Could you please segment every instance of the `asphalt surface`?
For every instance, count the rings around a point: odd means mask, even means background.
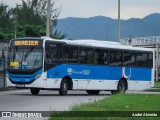
[[[67,96],[59,96],[58,91],[40,91],[40,94],[37,96],[32,96],[29,90],[13,90],[11,91],[6,91],[0,92],[0,111],[61,111],[68,110],[74,105],[80,104],[83,103],[93,102],[93,101],[102,99],[110,96],[110,92],[103,91],[98,95],[89,95],[84,91],[69,91]],[[0,120],[20,120],[23,118],[0,118]],[[37,118],[35,119],[38,120],[44,120],[48,118]],[[31,118],[28,119],[26,117],[26,120],[31,120]],[[32,118],[34,120],[36,120],[34,119]]]
[[[0,88],[4,87],[4,81],[3,77],[0,76]]]
[[[0,93],[0,114],[2,114],[1,112],[4,111],[17,111],[19,112],[32,111],[30,112],[35,111],[59,111],[70,110],[70,109],[72,106],[84,103],[94,102],[93,101],[102,99],[106,97],[110,97],[110,92],[103,91],[98,95],[89,95],[84,91],[69,91],[67,96],[60,96],[58,92],[59,91],[40,91],[40,94],[37,96],[32,96],[29,90],[11,90],[9,91],[1,91]],[[0,117],[0,120],[42,120],[46,120],[50,117],[36,118],[4,118]],[[126,94],[160,94],[160,92],[138,91],[127,91]]]

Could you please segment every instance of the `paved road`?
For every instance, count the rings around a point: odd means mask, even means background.
[[[58,111],[69,110],[73,105],[78,104],[90,102],[94,102],[93,101],[102,99],[110,96],[110,92],[106,92],[104,91],[100,93],[101,94],[96,96],[92,95],[88,95],[85,91],[69,91],[68,95],[66,96],[59,96],[58,91],[41,91],[39,95],[37,96],[35,96],[31,95],[29,90],[14,90],[12,91],[6,91],[0,92],[0,111]],[[127,91],[127,93],[131,94],[135,93],[142,94],[160,94],[159,92],[149,92],[131,91]],[[47,120],[47,118],[32,118],[25,119],[23,118],[23,120]],[[22,118],[0,118],[0,120],[21,120]]]
[[[58,91],[41,91],[39,95],[37,96],[35,96],[31,95],[29,90],[13,90],[15,91],[10,91],[0,92],[0,111],[58,111],[69,110],[71,106],[75,105],[76,104],[91,102],[97,100],[102,99],[111,95],[110,94],[109,92],[101,92],[100,95],[95,96],[93,95],[89,95],[84,91],[69,91],[68,95],[66,96],[59,96]]]
[[[4,86],[4,81],[3,77],[0,76],[0,88],[3,88]]]

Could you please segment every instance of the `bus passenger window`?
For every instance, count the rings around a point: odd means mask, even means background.
[[[93,54],[94,56],[93,52],[94,52],[92,48],[90,48],[86,50],[87,55],[86,56],[86,64],[94,64]]]
[[[142,67],[147,67],[147,53],[137,53],[137,57],[136,62],[137,60],[137,66]]]
[[[64,45],[63,48],[63,62],[66,63],[70,63],[70,46]]]
[[[122,65],[122,52],[117,50],[110,50],[110,65],[116,65],[114,66]]]
[[[100,49],[96,49],[95,52],[94,58],[95,62],[96,65],[101,64],[102,64],[102,56],[101,58],[102,54],[101,56],[101,50]]]
[[[110,50],[110,65],[115,65],[117,61],[116,60],[116,51],[114,50]]]
[[[60,52],[62,45],[61,44],[57,44],[53,42],[54,43],[48,42],[46,42],[45,51],[45,70],[49,69],[49,68],[53,67],[57,64],[59,63],[59,59],[61,55],[60,53],[61,51]]]
[[[153,55],[154,54],[150,53],[148,55],[148,67],[153,67]]]
[[[116,54],[116,58],[117,62],[116,65],[122,65],[122,51],[119,50],[119,52],[117,49]]]
[[[78,47],[74,46],[71,46],[71,56],[70,60],[71,58],[71,63],[77,63],[78,61]]]
[[[102,53],[103,58],[102,63],[102,64],[107,65],[109,64],[108,54],[108,50],[103,50]]]
[[[124,50],[123,56],[124,60],[123,61],[123,65],[128,66],[136,66],[135,56],[135,52],[125,51]]]
[[[86,62],[86,52],[85,48],[81,47],[79,49],[79,58],[78,56],[79,60],[79,63],[85,64]]]

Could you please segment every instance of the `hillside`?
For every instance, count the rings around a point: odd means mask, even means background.
[[[107,17],[101,16],[95,16],[97,17],[85,18],[76,18],[68,17],[70,18],[59,19],[58,22],[57,29],[63,33],[68,34],[67,39],[92,39],[105,40],[116,41],[117,39],[118,20]],[[155,36],[160,36],[160,15],[159,13],[155,13],[147,16],[142,19],[137,18],[133,18],[126,20],[121,20],[121,38],[127,38],[131,35],[132,37],[136,37]]]

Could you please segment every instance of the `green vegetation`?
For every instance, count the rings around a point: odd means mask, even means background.
[[[0,4],[0,39],[9,40],[14,38],[15,36],[15,28],[17,35],[16,33],[17,38],[20,37],[38,37],[45,36],[46,34],[46,27],[47,3],[48,0],[26,0],[28,1],[22,0],[22,5],[18,5],[14,8],[10,8],[2,2]],[[55,0],[52,1],[51,10],[51,27],[50,25],[51,31],[51,37],[55,38],[56,39],[62,39],[66,37],[68,35],[62,34],[56,30],[57,22],[58,22],[57,17],[59,16],[60,12],[57,8],[53,7],[55,6]],[[53,32],[53,28],[55,32]]]
[[[155,86],[153,87],[156,87],[160,88],[160,81],[156,82],[155,81]]]
[[[122,116],[128,114],[130,116],[136,111],[160,111],[160,95],[144,94],[117,94],[99,101],[96,101],[92,103],[84,104],[76,106],[74,106],[71,108],[71,112],[65,112],[59,115],[61,117],[57,117],[55,118],[53,114],[51,119],[50,117],[50,120],[58,119],[60,120],[64,119],[73,120],[71,119],[75,120],[79,119],[80,120],[86,120],[90,119],[99,120],[105,119],[118,120],[116,119],[124,120],[124,119],[128,120],[132,119],[131,120],[141,119],[144,120],[156,119],[158,120],[158,118],[154,117],[115,117],[108,117],[108,119],[106,114],[104,117],[104,111],[106,112],[110,112],[109,111],[113,114],[114,112],[112,111],[119,111],[120,114],[118,115]],[[89,116],[96,116],[96,114],[102,114],[103,116],[103,117],[98,116],[96,117],[86,117]],[[73,117],[74,116],[82,116],[80,115],[84,114],[84,117]],[[68,116],[70,113],[72,117],[63,117],[61,116]],[[103,112],[96,112],[98,111],[103,111]],[[90,111],[90,113],[88,112],[86,111]],[[87,112],[84,112],[85,111]],[[160,115],[160,112],[159,113]]]

